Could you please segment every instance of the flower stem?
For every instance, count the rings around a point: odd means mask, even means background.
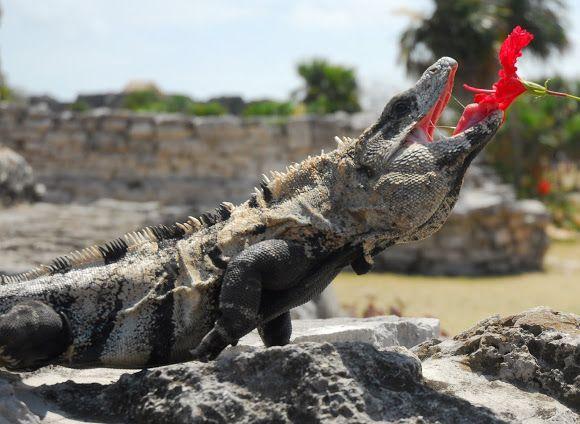
[[[576,100],[580,101],[580,97],[576,96],[566,93],[549,90],[547,90],[546,93],[554,96],[571,98]]]

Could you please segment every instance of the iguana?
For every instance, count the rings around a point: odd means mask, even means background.
[[[0,287],[0,365],[12,370],[33,369],[52,363],[72,367],[146,367],[191,360],[209,361],[256,327],[266,346],[287,344],[291,335],[290,309],[306,302],[322,291],[349,263],[358,274],[370,271],[373,255],[394,244],[423,239],[441,227],[456,202],[466,168],[501,126],[502,114],[495,111],[457,135],[433,140],[434,128],[450,97],[457,65],[453,59],[444,57],[428,68],[415,85],[391,99],[374,125],[355,138],[338,139],[338,148],[289,166],[285,173],[273,172],[271,178],[266,177],[249,199],[238,206],[223,202],[216,211],[170,226],[149,227],[100,246],[91,247],[57,258],[50,264],[19,275],[3,277]]]

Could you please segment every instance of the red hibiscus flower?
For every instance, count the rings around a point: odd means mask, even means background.
[[[521,79],[517,74],[516,61],[522,54],[522,50],[534,39],[534,35],[517,25],[508,36],[500,48],[499,59],[502,67],[499,71],[499,80],[493,84],[492,89],[485,89],[475,88],[465,84],[464,88],[475,93],[474,100],[476,102],[467,106],[458,122],[454,134],[458,133],[480,121],[495,109],[505,111],[518,96],[526,92],[538,96],[550,95],[570,98],[580,101],[580,97],[565,93],[548,90],[547,84],[543,85]]]
[[[499,80],[493,85],[493,89],[489,90],[476,88],[466,85],[463,87],[477,94],[474,97],[475,103],[468,105],[465,109],[456,127],[454,133],[458,133],[482,119],[492,111],[498,109],[505,111],[514,100],[520,95],[526,91],[526,87],[518,77],[516,63],[522,51],[534,38],[532,34],[518,26],[513,29],[501,46],[499,54],[499,59],[502,67],[499,71]]]
[[[493,90],[485,90],[476,88],[466,85],[464,87],[473,92],[477,93],[474,98],[477,104],[485,103],[505,111],[513,101],[520,95],[526,91],[526,88],[518,76],[516,64],[517,60],[522,54],[522,50],[533,40],[534,36],[530,33],[517,25],[502,44],[499,54],[499,59],[502,67],[499,71],[499,80],[493,86]]]
[[[536,188],[539,195],[541,196],[545,196],[551,193],[551,186],[550,182],[544,179],[539,181]]]

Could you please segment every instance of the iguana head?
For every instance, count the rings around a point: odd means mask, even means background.
[[[363,192],[351,205],[350,212],[366,222],[366,226],[374,232],[395,235],[397,242],[423,238],[429,235],[443,224],[456,200],[468,165],[494,135],[502,121],[501,111],[493,112],[463,131],[451,137],[435,135],[435,126],[451,96],[457,64],[452,58],[443,57],[426,70],[414,86],[392,98],[387,104],[377,122],[369,128],[355,141],[353,159],[356,173],[353,177]]]

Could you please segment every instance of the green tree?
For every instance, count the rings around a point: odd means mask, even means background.
[[[294,110],[294,105],[290,102],[279,102],[271,100],[264,100],[260,101],[256,101],[248,103],[244,109],[242,115],[247,117],[254,116],[288,116],[292,114]]]
[[[148,112],[165,112],[165,106],[163,101],[163,97],[157,90],[139,90],[130,92],[124,97],[123,106],[128,109],[135,111]]]
[[[199,102],[197,103],[193,103],[188,107],[187,112],[193,115],[200,116],[217,116],[226,114],[226,109],[220,104],[216,102],[211,102],[203,103]]]
[[[431,16],[421,17],[416,15],[410,27],[403,32],[400,41],[400,51],[408,72],[413,75],[419,75],[428,66],[441,56],[450,56],[458,60],[460,69],[456,78],[458,88],[463,83],[488,88],[496,80],[498,67],[497,53],[499,46],[514,26],[519,25],[534,34],[534,40],[526,50],[540,58],[545,58],[555,51],[561,51],[568,46],[568,40],[560,18],[565,6],[561,0],[434,0],[435,8]],[[470,99],[471,95],[463,90],[458,90],[459,98]]]
[[[321,59],[315,59],[311,61],[298,64],[298,73],[304,79],[305,85],[305,92],[303,101],[309,112],[319,114],[331,113],[338,111],[344,111],[350,114],[361,110],[358,97],[358,87],[354,70],[346,67],[331,64],[325,60]]]

